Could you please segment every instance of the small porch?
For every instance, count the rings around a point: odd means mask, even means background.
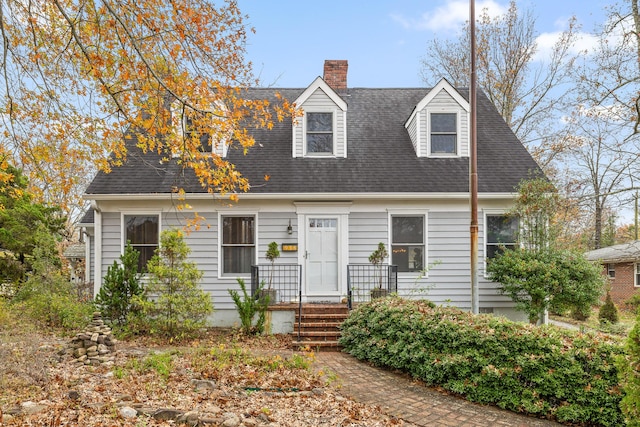
[[[304,295],[302,268],[301,264],[259,264],[251,267],[251,295],[256,297],[261,283],[264,283],[263,289],[270,291],[271,299],[271,304],[327,303],[328,301],[321,298],[315,298]],[[347,303],[349,309],[353,308],[354,304],[361,303],[396,292],[398,288],[398,265],[347,264],[347,292],[340,300],[335,302]]]
[[[269,289],[271,302],[269,307],[272,331],[276,333],[290,333],[294,336],[293,343],[295,347],[308,347],[319,350],[338,350],[339,326],[348,316],[348,312],[356,305],[397,291],[397,266],[391,265],[351,264],[347,265],[347,295],[339,301],[331,302],[320,299],[316,300],[303,295],[302,266],[298,264],[262,264],[252,266],[251,283],[251,295],[257,299],[260,282],[264,282],[263,289]]]

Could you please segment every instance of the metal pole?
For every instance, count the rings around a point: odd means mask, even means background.
[[[476,97],[476,45],[475,22],[475,0],[470,0],[470,89],[469,93],[470,109],[470,208],[471,212],[470,233],[470,263],[471,285],[471,310],[473,314],[479,314],[478,276],[477,272],[478,264],[478,186],[477,163],[477,142]]]
[[[638,193],[636,190],[636,206],[634,218],[634,228],[633,232],[635,236],[635,240],[638,240]]]

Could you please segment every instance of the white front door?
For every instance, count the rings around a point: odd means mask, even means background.
[[[307,241],[306,252],[306,274],[307,296],[335,296],[339,294],[338,270],[338,250],[339,246],[338,231],[338,217],[312,216],[308,216],[306,222]]]

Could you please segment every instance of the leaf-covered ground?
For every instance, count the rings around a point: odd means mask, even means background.
[[[316,369],[312,352],[296,354],[286,350],[288,337],[275,337],[246,340],[227,332],[215,332],[200,340],[176,346],[139,340],[118,343],[115,361],[111,366],[86,366],[73,361],[72,356],[59,354],[71,340],[54,336],[4,330],[0,330],[0,426],[165,426],[169,425],[278,426],[386,426],[407,424],[385,414],[377,407],[356,402],[340,395],[339,382],[334,374]]]

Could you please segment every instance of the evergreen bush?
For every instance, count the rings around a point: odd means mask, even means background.
[[[101,287],[96,297],[96,305],[106,319],[112,323],[121,327],[126,324],[128,315],[132,311],[136,310],[136,306],[132,303],[135,297],[143,297],[144,293],[144,289],[141,283],[141,275],[138,271],[138,265],[140,253],[131,246],[130,242],[127,242],[124,252],[120,257],[120,264],[116,261],[108,268]]]
[[[619,319],[618,312],[617,308],[613,302],[611,297],[610,292],[607,292],[605,302],[599,309],[598,317],[601,323],[603,322],[607,322],[610,324],[614,324],[618,323]]]
[[[182,231],[175,229],[167,229],[161,233],[160,244],[154,255],[147,264],[148,280],[145,290],[145,298],[136,298],[136,303],[140,305],[144,316],[130,316],[141,325],[147,324],[149,333],[163,336],[169,338],[184,338],[195,334],[206,325],[207,318],[213,311],[213,305],[210,296],[198,286],[203,273],[197,269],[195,263],[187,260],[190,250],[184,240]]]
[[[613,338],[604,335],[586,334],[545,325],[540,327],[516,322],[490,315],[476,315],[451,307],[436,307],[429,302],[406,300],[395,297],[370,302],[358,306],[342,325],[340,343],[345,351],[360,359],[367,360],[377,365],[402,370],[427,383],[464,396],[469,400],[485,404],[494,404],[502,408],[537,416],[554,418],[561,422],[588,425],[619,426],[624,422],[619,404],[623,394],[619,387],[615,360],[623,351],[622,345]]]

